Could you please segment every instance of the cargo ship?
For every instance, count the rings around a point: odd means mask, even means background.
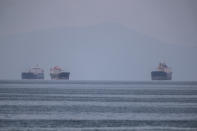
[[[36,67],[33,67],[29,69],[30,70],[26,72],[22,72],[21,74],[21,78],[24,79],[44,79],[44,70],[42,69],[37,65]]]
[[[160,62],[156,71],[152,71],[151,74],[152,81],[153,80],[172,80],[172,72],[170,68],[163,62],[164,63]]]
[[[58,66],[56,66],[50,69],[50,76],[52,80],[69,80],[70,72],[65,72]]]

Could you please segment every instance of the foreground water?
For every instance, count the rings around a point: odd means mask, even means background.
[[[120,82],[98,81],[41,81],[0,81],[0,130],[3,131],[82,131],[139,131],[197,131],[197,82],[172,82],[168,81],[136,82]]]

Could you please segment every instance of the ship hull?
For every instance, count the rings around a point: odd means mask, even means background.
[[[35,74],[31,72],[22,72],[21,77],[23,79],[44,79],[44,73],[41,73]]]
[[[152,81],[153,80],[172,80],[172,72],[156,71],[152,71],[151,74]]]
[[[70,72],[60,72],[62,73],[53,74],[55,73],[50,73],[51,79],[54,80],[69,80]]]

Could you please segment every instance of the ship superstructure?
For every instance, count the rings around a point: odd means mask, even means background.
[[[160,62],[156,71],[152,71],[151,74],[152,81],[153,80],[172,80],[172,72],[170,68],[163,62]]]
[[[26,72],[22,72],[21,74],[21,78],[24,79],[44,79],[44,70],[37,65],[37,66],[31,68]]]
[[[69,80],[70,72],[65,72],[58,66],[56,66],[50,69],[50,76],[52,80]]]

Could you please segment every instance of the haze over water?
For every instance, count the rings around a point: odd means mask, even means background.
[[[0,131],[90,131],[197,131],[197,63],[196,59],[197,55],[197,0],[80,0],[0,0]],[[151,71],[154,71],[160,61],[164,61],[168,66],[172,68],[172,81],[151,81]],[[45,80],[21,80],[21,73],[36,65],[37,64],[45,70]],[[49,69],[57,65],[65,71],[71,72],[69,81],[55,81],[50,80]]]
[[[30,1],[22,0],[0,0],[0,79],[12,79],[10,80],[20,79],[21,73],[29,68],[38,64],[45,70],[46,79],[49,79],[49,69],[56,65],[60,66],[66,71],[71,72],[71,80],[150,80],[150,72],[155,69],[160,61],[165,61],[167,65],[171,67],[173,72],[173,80],[182,81],[192,81],[197,80],[197,63],[196,59],[197,53],[197,25],[196,8],[197,2],[194,0],[133,0],[78,0],[28,0]]]

